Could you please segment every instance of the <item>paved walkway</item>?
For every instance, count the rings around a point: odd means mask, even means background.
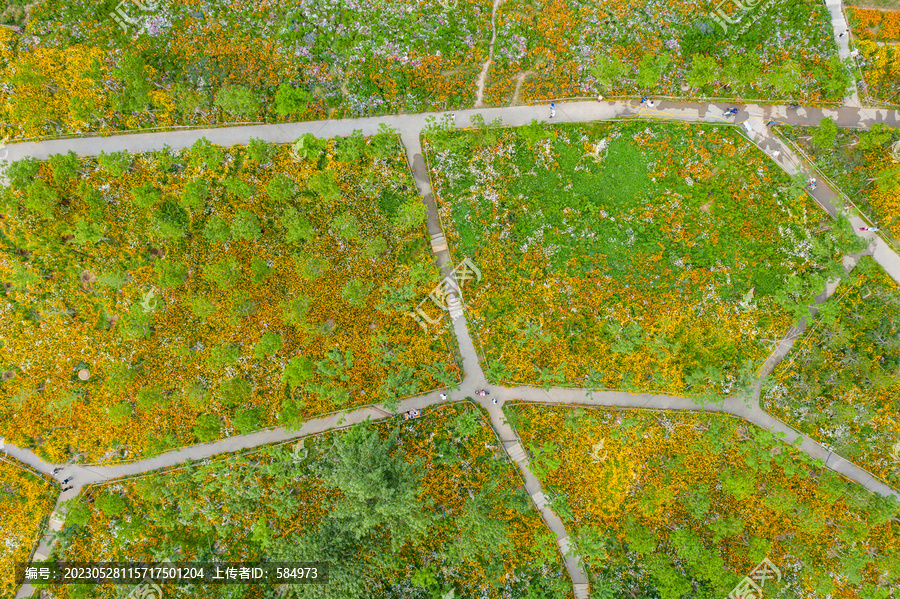
[[[399,130],[419,190],[428,208],[428,229],[442,274],[452,276],[452,262],[444,241],[420,144],[420,135],[428,116],[443,116],[435,113],[198,130],[193,130],[9,144],[9,161],[31,156],[40,159],[70,150],[81,156],[124,150],[137,153],[159,149],[165,144],[174,149],[186,148],[202,137],[221,145],[246,144],[253,136],[271,142],[288,143],[307,132],[324,138],[350,134],[357,128],[367,135],[374,134],[382,122]],[[589,392],[583,389],[492,388],[492,397],[478,400],[489,412],[492,424],[511,458],[516,462],[524,477],[526,489],[550,528],[555,534],[562,554],[567,555],[570,541],[561,520],[549,507],[538,480],[530,472],[527,456],[513,430],[505,421],[501,405],[509,399],[546,402],[665,409],[718,411],[730,413],[773,431],[786,433],[788,440],[804,437],[800,449],[874,492],[897,497],[897,492],[759,409],[759,385],[749,402],[734,398],[726,399],[723,405],[698,407],[691,398],[618,392]],[[292,439],[371,419],[377,420],[388,416],[384,411],[371,406],[306,422],[298,431],[277,428],[177,450],[151,459],[113,466],[66,466],[59,478],[74,477],[72,490],[60,495],[58,504],[77,495],[85,485],[173,466],[188,460],[199,460],[219,454]],[[899,111],[845,107],[835,110],[746,105],[736,117],[763,151],[781,150],[779,164],[790,173],[805,168],[797,156],[768,131],[764,123],[772,119],[782,123],[816,125],[824,117],[833,117],[840,126],[868,127],[877,122],[898,126]],[[655,109],[641,108],[634,102],[575,102],[558,104],[556,122],[585,122],[622,117],[678,120],[696,122],[722,122],[726,105],[660,101]],[[487,386],[464,314],[452,320],[463,363],[465,378],[450,399],[462,399]],[[547,122],[550,110],[543,105],[456,111],[456,127],[470,126],[473,115],[480,114],[489,122],[499,118],[504,125],[523,126],[535,119]],[[872,233],[864,234],[871,239],[870,253],[900,283],[900,257]],[[57,465],[42,462],[32,452],[6,444],[5,452],[47,474]],[[565,559],[578,598],[588,595],[587,580],[577,558]],[[791,347],[798,331],[791,329],[764,365],[763,374],[770,372]],[[426,407],[441,402],[436,392],[401,401],[401,410]],[[834,192],[821,184],[813,195],[822,208],[834,216]],[[48,555],[50,538],[43,538],[35,557]],[[62,515],[55,511],[50,530],[59,528]],[[834,281],[817,300],[823,301],[837,286]],[[31,590],[26,584],[17,596],[26,597]],[[856,260],[848,259],[847,267],[852,267]]]

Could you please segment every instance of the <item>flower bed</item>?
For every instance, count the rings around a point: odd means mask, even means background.
[[[900,241],[900,163],[894,161],[891,155],[892,145],[900,140],[900,129],[877,124],[866,130],[836,127],[833,122],[827,121],[819,127],[809,127],[779,126],[778,131],[786,137],[799,145],[840,188],[867,217],[883,229],[883,233]]]
[[[650,596],[673,599],[685,596],[724,597],[766,557],[780,570],[781,580],[769,579],[764,586],[765,596],[805,599],[895,597],[900,571],[900,527],[893,518],[900,507],[896,500],[867,492],[762,429],[726,415],[506,404],[505,411],[533,456],[532,464],[590,572],[594,597]]]
[[[151,560],[171,556],[173,561],[256,561],[330,561],[328,584],[303,587],[303,597],[477,597],[496,598],[539,597],[570,598],[571,585],[552,537],[521,488],[522,482],[479,409],[463,402],[426,410],[421,418],[404,422],[398,418],[374,425],[375,441],[358,429],[306,438],[301,449],[294,444],[271,446],[178,469],[91,488],[70,510],[66,525],[75,525],[72,533],[55,551],[67,560]],[[55,591],[61,599],[116,596],[114,587],[101,588],[64,586]],[[241,597],[271,597],[272,585],[249,585],[239,590]],[[191,586],[191,597],[226,597],[221,586]]]
[[[59,487],[46,477],[8,459],[4,456],[0,456],[0,541],[0,599],[11,599],[16,596],[15,566],[19,563],[29,559],[43,531],[44,522],[54,507]]]
[[[849,277],[843,281],[803,340],[796,343],[788,359],[780,363],[773,373],[773,381],[764,390],[761,403],[765,409],[794,428],[811,436],[839,455],[872,473],[896,488],[900,488],[900,418],[896,407],[900,397],[900,344],[896,341],[900,326],[900,288],[870,257],[863,257]]]
[[[852,237],[846,223],[825,234],[814,231],[827,216],[805,193],[748,141],[728,126],[620,122],[546,128],[537,123],[525,128],[451,133],[434,126],[426,139],[435,196],[454,257],[470,256],[483,272],[483,282],[465,291],[466,308],[485,357],[487,375],[496,382],[601,387],[714,397],[735,393],[754,380],[764,358],[824,285],[826,273],[837,273],[844,240]]]
[[[784,0],[748,2],[644,1],[618,0],[595,2],[552,0],[510,0],[502,3],[498,12],[497,35],[486,98],[495,103],[510,103],[518,86],[520,103],[567,97],[634,95],[724,97],[801,102],[807,104],[842,101],[841,85],[849,81],[837,55],[837,47],[831,35],[830,14],[823,2]]]
[[[34,7],[24,36],[0,28],[0,74],[3,123],[0,136],[22,137],[184,125],[203,126],[219,122],[313,120],[329,116],[415,112],[472,105],[475,92],[474,81],[487,55],[492,4],[483,0],[386,0],[362,3],[333,0],[275,1],[262,3],[171,0],[117,4],[95,0],[80,2],[49,0]],[[125,17],[114,12],[119,6]]]
[[[203,140],[185,151],[103,155],[96,159],[57,155],[45,163],[24,160],[8,167],[11,186],[3,192],[0,319],[5,342],[0,349],[0,434],[21,445],[33,446],[50,461],[64,461],[74,453],[87,460],[143,456],[276,424],[293,426],[310,417],[362,405],[386,402],[457,382],[460,377],[453,334],[442,324],[426,335],[406,313],[440,278],[423,228],[426,212],[395,135],[384,133],[366,140],[360,134],[337,140],[304,139],[296,161],[287,149],[255,140],[247,147],[219,148]]]

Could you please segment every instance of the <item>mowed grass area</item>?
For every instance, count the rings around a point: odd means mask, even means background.
[[[716,414],[507,404],[505,411],[532,456],[531,466],[564,523],[591,579],[592,598],[649,597],[668,599],[725,597],[765,558],[780,571],[780,582],[773,577],[764,584],[764,597],[873,599],[896,597],[900,572],[900,528],[895,518],[899,508],[896,499],[874,494],[832,472],[819,461],[776,439],[770,432],[729,415]]]
[[[863,257],[850,276],[843,280],[832,298],[824,305],[804,338],[796,343],[788,358],[777,366],[761,397],[764,408],[797,430],[811,436],[839,455],[876,475],[896,488],[900,488],[900,335],[900,287],[869,257]]]
[[[507,458],[482,411],[472,403],[462,402],[428,409],[420,418],[404,422],[401,417],[344,431],[336,430],[288,444],[261,447],[241,455],[223,455],[205,462],[89,488],[70,507],[66,523],[70,531],[66,542],[58,544],[54,555],[66,560],[150,561],[178,550],[178,561],[244,561],[329,562],[327,584],[289,586],[277,593],[275,584],[190,586],[190,596],[199,599],[300,597],[321,599],[467,597],[494,599],[572,599],[572,587],[553,537],[523,489],[516,467]],[[52,591],[60,599],[121,597],[121,586],[60,585]],[[161,582],[166,598],[177,592],[172,585]]]
[[[470,256],[485,277],[479,285],[466,288],[465,301],[487,363],[487,374],[494,381],[550,385],[557,384],[696,394],[705,397],[728,394],[749,383],[771,349],[839,265],[840,254],[852,246],[853,235],[846,223],[826,223],[827,215],[791,179],[730,126],[621,122],[546,127],[536,123],[516,130],[487,127],[455,134],[434,125],[425,137],[437,202],[455,261]]]

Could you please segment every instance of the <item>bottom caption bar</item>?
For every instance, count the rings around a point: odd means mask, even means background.
[[[189,562],[180,563],[164,562],[160,563],[36,562],[19,562],[16,573],[18,583],[57,584],[97,584],[106,583],[127,585],[151,582],[162,584],[166,583],[187,584],[319,584],[328,582],[328,562],[221,562],[211,563]]]

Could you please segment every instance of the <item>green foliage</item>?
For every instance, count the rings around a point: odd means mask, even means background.
[[[336,144],[336,159],[342,162],[349,163],[353,163],[357,162],[365,155],[366,149],[366,141],[362,134],[361,130],[354,130],[353,134],[343,138],[339,138]]]
[[[248,210],[242,209],[237,211],[230,230],[236,239],[249,240],[255,240],[261,235],[261,228],[259,220],[257,216]]]
[[[246,407],[238,409],[233,420],[234,428],[240,434],[245,435],[257,430],[260,426],[261,419],[260,410],[257,408],[249,408]]]
[[[297,273],[305,279],[311,281],[317,279],[330,269],[331,265],[329,260],[325,257],[310,254],[294,255],[294,259],[297,269]]]
[[[425,223],[427,216],[427,208],[420,198],[416,197],[405,202],[401,205],[397,215],[392,220],[392,224],[398,232],[404,232],[421,227]]]
[[[292,207],[288,207],[283,213],[280,219],[280,223],[285,229],[285,241],[288,243],[302,243],[314,238],[315,234],[314,230],[309,220],[302,215],[300,211]]]
[[[837,138],[838,128],[833,118],[829,117],[825,117],[821,121],[819,125],[815,130],[812,136],[812,140],[815,145],[824,148],[829,148],[834,146]]]
[[[91,520],[91,510],[89,505],[83,501],[76,501],[69,506],[65,521],[66,525],[84,526]]]
[[[720,67],[715,57],[704,55],[694,55],[691,69],[686,78],[689,85],[694,88],[701,88],[715,80],[720,76]]]
[[[477,413],[474,409],[470,409],[457,416],[453,423],[454,430],[461,438],[465,438],[478,432],[481,428],[482,422]]]
[[[229,406],[241,405],[248,401],[252,395],[253,390],[250,382],[244,378],[237,377],[223,381],[220,385],[219,396],[223,404]]]
[[[269,356],[271,356],[282,348],[283,342],[280,334],[270,332],[265,332],[254,348],[254,355],[258,360],[262,360]]]
[[[277,115],[284,116],[290,114],[297,114],[305,111],[309,102],[312,98],[311,94],[307,91],[303,89],[294,87],[286,83],[281,83],[276,91],[274,99],[274,110]]]
[[[198,417],[194,427],[193,432],[198,441],[202,443],[207,443],[214,440],[220,436],[220,430],[221,426],[219,418],[213,415],[203,414]]]
[[[615,58],[607,58],[602,56],[597,58],[593,67],[590,72],[595,77],[597,86],[601,88],[612,87],[619,83],[619,80],[625,76],[629,70],[627,64]]]
[[[351,279],[344,287],[342,291],[342,296],[350,305],[358,307],[364,305],[367,297],[371,291],[373,284],[364,282],[356,279]]]
[[[265,189],[269,196],[276,202],[281,203],[285,203],[296,195],[297,191],[295,182],[289,177],[283,174],[279,174],[271,179]],[[292,207],[286,208],[296,213],[299,211]],[[284,223],[284,216],[282,216],[281,222]]]
[[[199,210],[203,208],[205,201],[210,195],[209,187],[207,183],[204,179],[196,179],[187,183],[184,188],[184,191],[181,197],[181,203],[187,210]]]
[[[109,492],[104,492],[99,495],[95,501],[95,506],[108,517],[115,517],[120,515],[125,511],[126,503],[124,499],[119,495]]]
[[[93,245],[105,238],[105,233],[107,228],[105,224],[92,222],[83,218],[79,217],[76,222],[75,227],[72,233],[74,237],[73,243],[77,245]]]
[[[274,269],[268,265],[266,261],[254,256],[251,262],[251,282],[255,285],[259,285],[265,282],[265,281],[274,271]]]
[[[133,159],[129,152],[123,151],[107,154],[102,150],[98,157],[98,163],[101,169],[114,177],[121,177],[130,169]]]
[[[221,108],[225,111],[239,118],[247,118],[253,116],[260,111],[261,105],[256,93],[246,86],[238,85],[229,85],[220,89],[215,99],[215,105]]]
[[[756,480],[753,472],[732,470],[723,474],[722,483],[722,488],[735,497],[737,500],[742,501],[751,496],[755,491]]]
[[[237,344],[227,343],[212,348],[208,360],[208,365],[214,369],[221,369],[236,364],[240,356],[240,349]]]
[[[133,200],[135,205],[143,209],[151,208],[160,201],[162,194],[161,190],[151,183],[145,183],[132,189]]]
[[[333,219],[331,226],[333,232],[336,236],[345,241],[358,240],[360,235],[359,228],[359,223],[355,216],[348,212],[343,212]]]
[[[207,221],[203,230],[203,235],[205,239],[211,243],[221,243],[226,241],[230,238],[231,230],[227,222],[218,215],[212,215]]]
[[[48,161],[53,175],[54,182],[58,185],[66,185],[76,177],[79,165],[79,157],[71,150],[64,154],[55,154],[50,156]]]
[[[30,187],[34,181],[34,179],[38,174],[40,164],[34,157],[28,157],[10,163],[5,172],[11,186],[20,190],[24,190]]]
[[[315,365],[307,358],[303,356],[293,356],[284,370],[282,377],[283,381],[291,388],[299,386],[312,378],[315,374]]]
[[[169,399],[162,391],[157,388],[151,387],[147,387],[140,389],[137,393],[137,403],[138,407],[145,411],[150,411],[163,407],[169,403]]]
[[[859,133],[858,149],[861,151],[867,151],[874,148],[881,147],[890,142],[892,137],[891,128],[883,123],[873,123],[870,128]]]
[[[178,262],[162,260],[157,260],[154,264],[154,269],[159,276],[158,281],[161,286],[167,288],[173,288],[182,285],[186,279],[188,270],[186,266]]]
[[[123,401],[111,407],[107,410],[109,420],[114,424],[119,425],[125,424],[130,418],[133,412],[133,409],[130,403]]]
[[[240,276],[240,266],[236,260],[232,259],[226,259],[203,266],[203,278],[209,282],[214,284],[221,289],[230,289],[236,284]]]
[[[23,203],[26,209],[43,218],[48,219],[52,217],[55,209],[59,202],[59,194],[43,180],[38,180],[27,189]]]
[[[204,296],[196,294],[192,294],[187,296],[186,297],[186,302],[190,309],[192,314],[198,318],[205,319],[213,314],[217,311],[217,306],[207,298]]]

